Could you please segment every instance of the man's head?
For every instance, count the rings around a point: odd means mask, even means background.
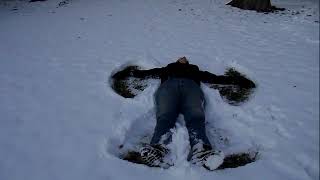
[[[189,64],[189,62],[186,57],[181,57],[175,62],[185,64]]]

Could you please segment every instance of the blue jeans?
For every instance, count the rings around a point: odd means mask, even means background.
[[[191,148],[198,143],[202,143],[211,147],[211,145],[206,135],[205,125],[204,102],[204,95],[199,85],[195,82],[193,80],[181,78],[171,78],[161,84],[155,94],[156,112],[156,117],[157,121],[153,136],[151,140],[151,144],[159,144],[165,137],[164,144],[168,144],[171,140],[171,136],[170,129],[174,128],[177,118],[180,113],[183,114],[187,130],[188,128],[189,137]],[[163,134],[164,135],[168,135],[167,139]]]

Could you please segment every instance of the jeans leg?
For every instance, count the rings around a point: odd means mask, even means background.
[[[150,144],[168,144],[171,140],[171,136],[170,129],[174,127],[179,113],[179,93],[177,87],[177,83],[173,80],[167,80],[166,82],[161,85],[155,94],[156,112],[156,125],[153,136],[151,140]]]
[[[200,87],[196,83],[191,80],[187,80],[183,85],[183,94],[182,111],[186,124],[186,126],[188,130],[191,148],[198,143],[202,143],[205,145],[212,147],[208,138],[206,134],[205,123],[204,101],[204,95]]]

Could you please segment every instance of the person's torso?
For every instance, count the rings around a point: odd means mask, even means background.
[[[161,79],[162,83],[163,82],[170,78],[184,78],[193,80],[198,84],[200,84],[200,81],[198,76],[199,70],[198,66],[190,64],[175,63],[171,63],[166,66],[166,69],[164,74],[162,74]]]

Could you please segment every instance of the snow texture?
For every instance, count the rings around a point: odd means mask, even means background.
[[[225,5],[228,1],[210,0],[201,1],[193,0],[90,0],[74,0],[62,1],[54,0],[30,3],[25,0],[1,0],[0,6],[0,180],[105,180],[142,179],[207,180],[211,179],[228,180],[242,179],[265,180],[275,179],[288,180],[319,180],[319,0],[272,0],[274,6],[286,8],[286,11],[268,14],[242,10]],[[211,172],[190,164],[186,159],[189,153],[188,134],[182,122],[178,123],[174,133],[172,145],[175,165],[166,170],[138,165],[119,159],[121,152],[118,147],[124,143],[123,149],[136,145],[140,137],[150,138],[155,124],[153,94],[159,85],[159,81],[155,80],[140,94],[132,99],[126,99],[116,94],[112,89],[109,82],[110,75],[125,64],[132,62],[146,69],[163,66],[185,55],[191,63],[196,64],[202,69],[217,74],[223,74],[226,68],[233,67],[256,82],[258,86],[253,98],[241,106],[232,106],[224,102],[216,91],[202,84],[207,100],[206,112],[207,130],[211,142],[226,154],[255,150],[260,152],[259,159],[255,162],[242,167]]]

